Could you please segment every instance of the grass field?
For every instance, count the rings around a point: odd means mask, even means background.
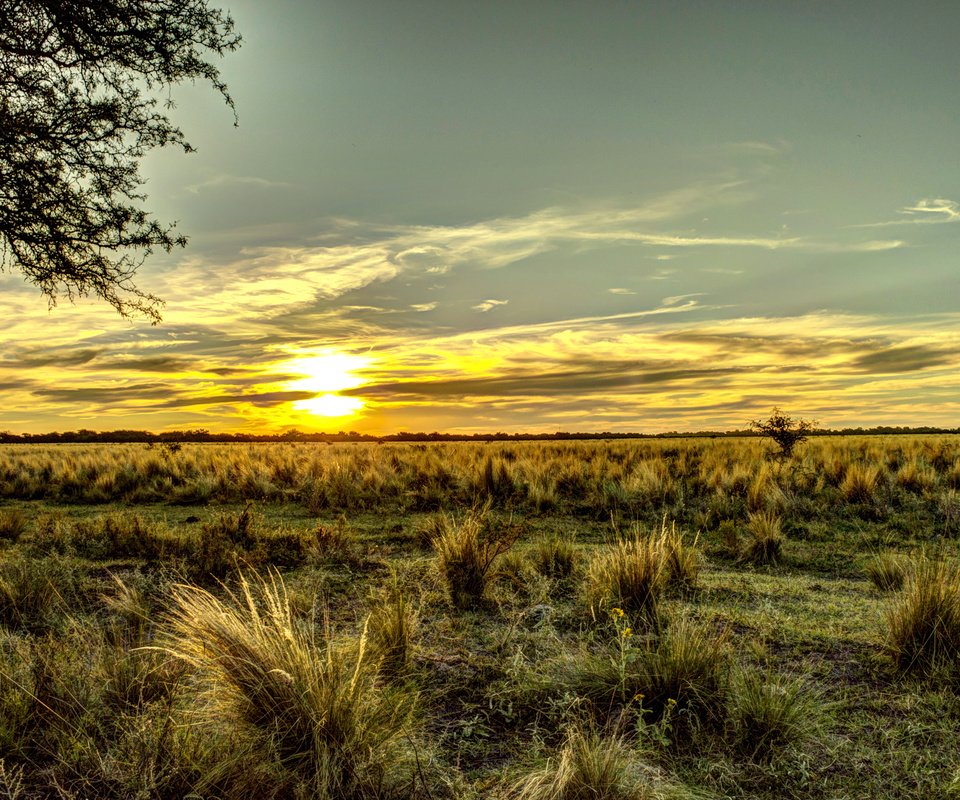
[[[955,437],[815,437],[782,462],[760,438],[486,444],[186,445],[179,449],[138,445],[11,445],[0,448],[0,798],[500,798],[572,800],[599,798],[924,798],[960,796],[960,560],[960,441]]]

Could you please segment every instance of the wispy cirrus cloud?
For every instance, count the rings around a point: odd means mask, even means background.
[[[472,309],[484,313],[488,312],[500,306],[508,304],[509,300],[487,299],[476,305],[472,306]]]
[[[960,221],[960,204],[955,201],[943,198],[921,199],[911,206],[906,206],[899,211],[900,218],[880,222],[860,224],[849,226],[853,228],[874,228],[905,225],[923,225],[947,223]]]
[[[388,283],[402,276],[432,276],[441,281],[456,269],[502,269],[551,252],[587,252],[613,247],[655,248],[652,258],[663,263],[676,255],[665,250],[702,251],[721,250],[802,251],[820,254],[868,253],[896,249],[906,244],[900,239],[833,240],[820,236],[705,233],[688,224],[700,221],[703,209],[740,204],[748,189],[742,181],[699,185],[661,195],[646,203],[628,207],[611,205],[585,210],[550,207],[521,216],[503,217],[457,225],[373,225],[354,220],[328,220],[323,235],[296,245],[244,248],[231,259],[187,258],[148,289],[170,300],[168,318],[193,319],[200,313],[207,320],[235,316],[239,308],[272,316],[325,299],[332,300],[368,286]],[[677,273],[672,267],[645,276],[662,280]]]
[[[276,181],[254,176],[235,175],[224,173],[211,175],[200,181],[183,186],[185,191],[192,194],[196,194],[213,189],[232,189],[236,188],[259,189],[289,188],[293,185],[286,182]]]

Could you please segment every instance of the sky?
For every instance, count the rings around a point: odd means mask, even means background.
[[[198,152],[154,151],[142,163],[148,209],[189,237],[187,249],[152,256],[138,271],[137,285],[165,299],[162,324],[122,319],[109,307],[88,299],[49,305],[16,271],[0,274],[0,429],[14,432],[89,429],[256,431],[683,431],[743,428],[775,407],[826,426],[960,425],[960,48],[960,4],[953,2],[717,0],[279,0],[227,2],[244,44],[217,64],[236,102],[239,121],[207,85],[177,87],[173,115]]]

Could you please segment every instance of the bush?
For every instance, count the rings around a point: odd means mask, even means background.
[[[816,423],[801,419],[795,421],[775,407],[767,420],[750,422],[749,426],[759,434],[772,440],[781,448],[777,456],[783,460],[791,457],[796,446],[805,441],[814,429]]]
[[[960,653],[960,571],[957,566],[942,559],[922,556],[917,561],[903,591],[896,595],[886,615],[887,627],[887,649],[895,663],[903,669],[927,672],[943,667],[954,668]]]
[[[820,726],[820,701],[804,680],[780,675],[765,676],[753,671],[742,671],[733,682],[728,703],[728,711],[734,746],[747,757],[757,762],[770,762],[777,756],[812,738]]]
[[[404,741],[415,701],[410,691],[376,686],[376,663],[368,651],[366,629],[358,640],[338,645],[328,634],[321,640],[295,623],[282,580],[276,575],[267,580],[255,575],[240,575],[240,596],[229,593],[225,602],[198,587],[178,586],[173,589],[166,644],[169,653],[194,667],[206,698],[200,710],[215,731],[227,725],[247,747],[217,767],[226,776],[249,758],[271,765],[286,786],[288,796],[386,798],[411,785],[411,766]]]

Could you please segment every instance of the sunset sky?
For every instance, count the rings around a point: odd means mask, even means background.
[[[55,309],[15,271],[0,275],[0,431],[147,429],[358,431],[656,431],[741,428],[776,405],[827,426],[960,424],[960,2],[669,0],[280,0],[227,2],[245,43],[220,63],[239,113],[239,125],[209,86],[180,87],[174,114],[198,153],[153,152],[143,164],[149,209],[190,237],[187,249],[153,256],[139,271],[137,285],[165,299],[162,324],[122,319],[103,303],[62,301]]]

